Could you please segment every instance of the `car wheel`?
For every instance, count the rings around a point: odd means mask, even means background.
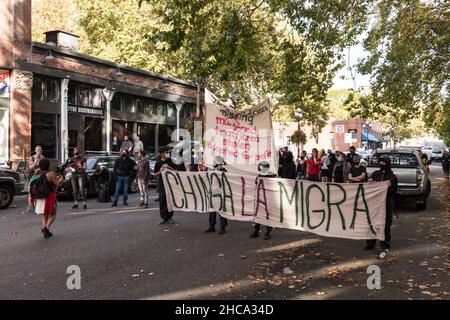
[[[133,180],[132,180],[129,187],[130,193],[137,193],[139,191],[139,187],[138,183],[136,179],[135,179]]]
[[[8,186],[4,185],[0,185],[0,209],[7,209],[13,200],[14,196],[14,191]]]

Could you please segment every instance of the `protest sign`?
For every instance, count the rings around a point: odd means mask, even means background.
[[[384,240],[384,230],[386,211],[386,197],[388,185],[386,182],[353,184],[324,183],[274,178],[261,178],[215,171],[197,172],[182,172],[166,171],[162,175],[166,192],[169,211],[178,211],[217,212],[227,219],[243,221],[250,221],[274,227],[286,228],[310,232],[324,236],[353,239],[376,239]]]
[[[210,92],[206,90],[205,95],[205,127],[204,142],[205,144],[203,156],[204,161],[207,166],[212,166],[216,156],[221,156],[227,164],[227,169],[229,172],[242,174],[253,175],[258,172],[257,167],[261,161],[267,161],[270,163],[272,172],[276,172],[277,161],[272,132],[272,122],[270,110],[270,102],[268,99],[261,102],[254,107],[242,110],[237,110],[220,103]]]

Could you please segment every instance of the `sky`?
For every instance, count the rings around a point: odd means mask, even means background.
[[[356,68],[355,66],[359,59],[367,56],[367,54],[363,48],[361,44],[350,47],[350,63],[353,67],[353,73],[355,76],[355,82],[352,80],[351,73],[348,69],[348,62],[337,74],[333,81],[333,85],[332,89],[348,89],[355,88],[355,83],[356,81],[356,88],[363,86],[368,86],[369,84],[370,77],[359,74],[356,72]],[[345,61],[348,61],[347,55],[348,51],[345,51]],[[343,75],[346,79],[340,79]]]

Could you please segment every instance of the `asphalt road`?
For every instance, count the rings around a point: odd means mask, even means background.
[[[175,213],[177,224],[160,226],[155,190],[151,189],[150,209],[143,210],[132,205],[138,203],[138,195],[131,195],[129,207],[110,208],[110,204],[99,203],[90,198],[87,211],[71,209],[71,202],[60,201],[58,218],[53,228],[54,238],[44,239],[40,231],[40,217],[33,214],[23,214],[26,204],[26,196],[18,196],[11,209],[0,211],[0,299],[449,299],[449,251],[450,189],[441,178],[441,169],[436,163],[432,168],[433,187],[427,211],[416,211],[413,204],[403,200],[393,227],[393,250],[388,260],[380,261],[374,252],[362,251],[365,242],[322,237],[298,231],[275,229],[271,240],[248,239],[253,227],[248,223],[230,221],[226,235],[202,233],[207,227],[208,216],[196,213]],[[380,265],[382,289],[367,290],[367,265]],[[67,267],[77,265],[81,271],[81,290],[68,290],[66,283],[68,278]],[[282,274],[287,266],[294,272],[289,275]]]

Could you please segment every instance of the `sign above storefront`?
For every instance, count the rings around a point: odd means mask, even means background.
[[[69,105],[68,108],[68,112],[75,113],[83,114],[94,115],[103,116],[104,114],[104,112],[102,108],[95,108],[89,107],[77,106]]]
[[[348,129],[348,133],[357,133],[357,129]]]

